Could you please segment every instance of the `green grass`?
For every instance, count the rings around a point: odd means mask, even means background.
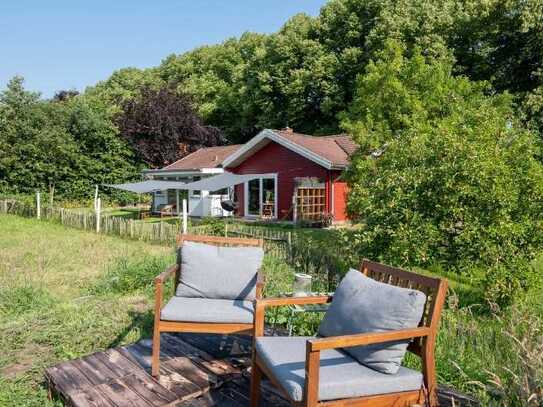
[[[175,259],[171,248],[66,228],[56,224],[17,217],[0,215],[0,297],[0,391],[0,405],[51,406],[42,382],[44,368],[55,363],[150,336],[153,322],[152,305],[152,278]],[[451,282],[451,290],[443,316],[436,349],[436,359],[439,382],[473,394],[481,400],[483,405],[510,406],[527,406],[530,395],[543,389],[543,308],[541,291],[534,292],[524,301],[506,310],[498,310],[483,302],[484,296],[474,281],[437,269],[430,271],[416,270],[421,273],[445,275]],[[266,277],[265,296],[273,296],[291,291],[295,269],[276,258],[266,256],[264,266]],[[296,316],[294,333],[303,335],[314,334],[319,322],[319,314]],[[284,308],[267,314],[267,321],[285,325],[289,311]],[[419,361],[410,356],[406,361],[408,366],[419,367]],[[543,256],[535,263],[538,270],[543,270]],[[320,232],[311,237],[320,241],[326,236]],[[541,405],[541,396],[530,405]],[[338,257],[346,254],[338,251]]]
[[[12,216],[0,215],[0,327],[0,390],[0,406],[44,406],[55,405],[46,398],[47,393],[42,383],[44,368],[60,361],[70,359],[102,349],[150,336],[152,325],[152,294],[148,287],[153,277],[164,269],[165,265],[174,261],[173,249],[154,245],[65,228],[60,225]]]

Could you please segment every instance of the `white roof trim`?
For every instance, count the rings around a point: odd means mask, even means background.
[[[223,160],[222,165],[226,167],[234,165],[241,159],[245,157],[255,147],[265,139],[268,139],[275,142],[292,151],[328,169],[334,169],[333,163],[317,154],[304,147],[292,142],[270,129],[264,129],[235,152]]]

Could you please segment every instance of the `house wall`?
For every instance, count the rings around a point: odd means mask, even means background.
[[[331,195],[330,191],[337,188],[332,188],[332,181],[341,173],[338,171],[330,171],[321,166],[274,142],[270,142],[269,144],[248,158],[242,163],[236,167],[226,169],[237,174],[268,173],[277,173],[278,209],[278,219],[292,220],[292,214],[291,207],[295,184],[295,178],[300,177],[316,177],[321,179],[326,182],[328,211],[332,208]],[[236,198],[239,204],[238,215],[244,216],[244,186],[239,184],[236,188]],[[335,206],[337,211],[338,220],[344,220],[344,202],[335,202]],[[342,197],[341,192],[337,196]]]
[[[338,172],[334,177],[333,186],[333,197],[334,201],[333,208],[334,217],[335,221],[344,221],[348,219],[346,209],[347,199],[348,187],[346,182],[341,180],[337,180],[337,177],[342,173]]]

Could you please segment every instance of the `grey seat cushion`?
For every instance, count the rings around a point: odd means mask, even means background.
[[[187,241],[181,247],[181,274],[176,295],[182,297],[255,300],[257,273],[261,266],[264,254],[263,249],[259,247],[222,247]]]
[[[344,352],[336,350],[326,350],[321,352],[319,376],[319,400],[323,401],[337,399],[358,397],[404,391],[420,390],[423,378],[421,373],[401,366],[397,373],[393,375],[380,373],[361,364]],[[256,342],[257,353],[263,362],[286,391],[293,401],[302,401],[305,376],[306,342],[311,337],[257,337]]]
[[[162,310],[161,315],[162,320],[190,322],[231,323],[253,323],[254,307],[252,301],[216,299],[188,298],[173,296]]]
[[[357,270],[351,269],[342,280],[334,294],[333,300],[319,327],[319,335],[326,337],[362,333],[391,331],[417,327],[422,317],[426,300],[425,294],[419,291],[395,286],[379,282],[367,277]],[[409,341],[398,341],[372,345],[346,348],[343,350],[365,365],[383,373],[393,374],[398,371],[407,348]]]

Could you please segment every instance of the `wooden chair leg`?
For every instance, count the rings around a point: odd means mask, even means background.
[[[151,373],[154,378],[159,377],[160,367],[160,331],[155,323],[155,327],[153,335],[152,348]]]
[[[262,372],[255,360],[254,356],[251,371],[251,378],[250,401],[250,407],[258,407],[259,403],[261,386]]]

